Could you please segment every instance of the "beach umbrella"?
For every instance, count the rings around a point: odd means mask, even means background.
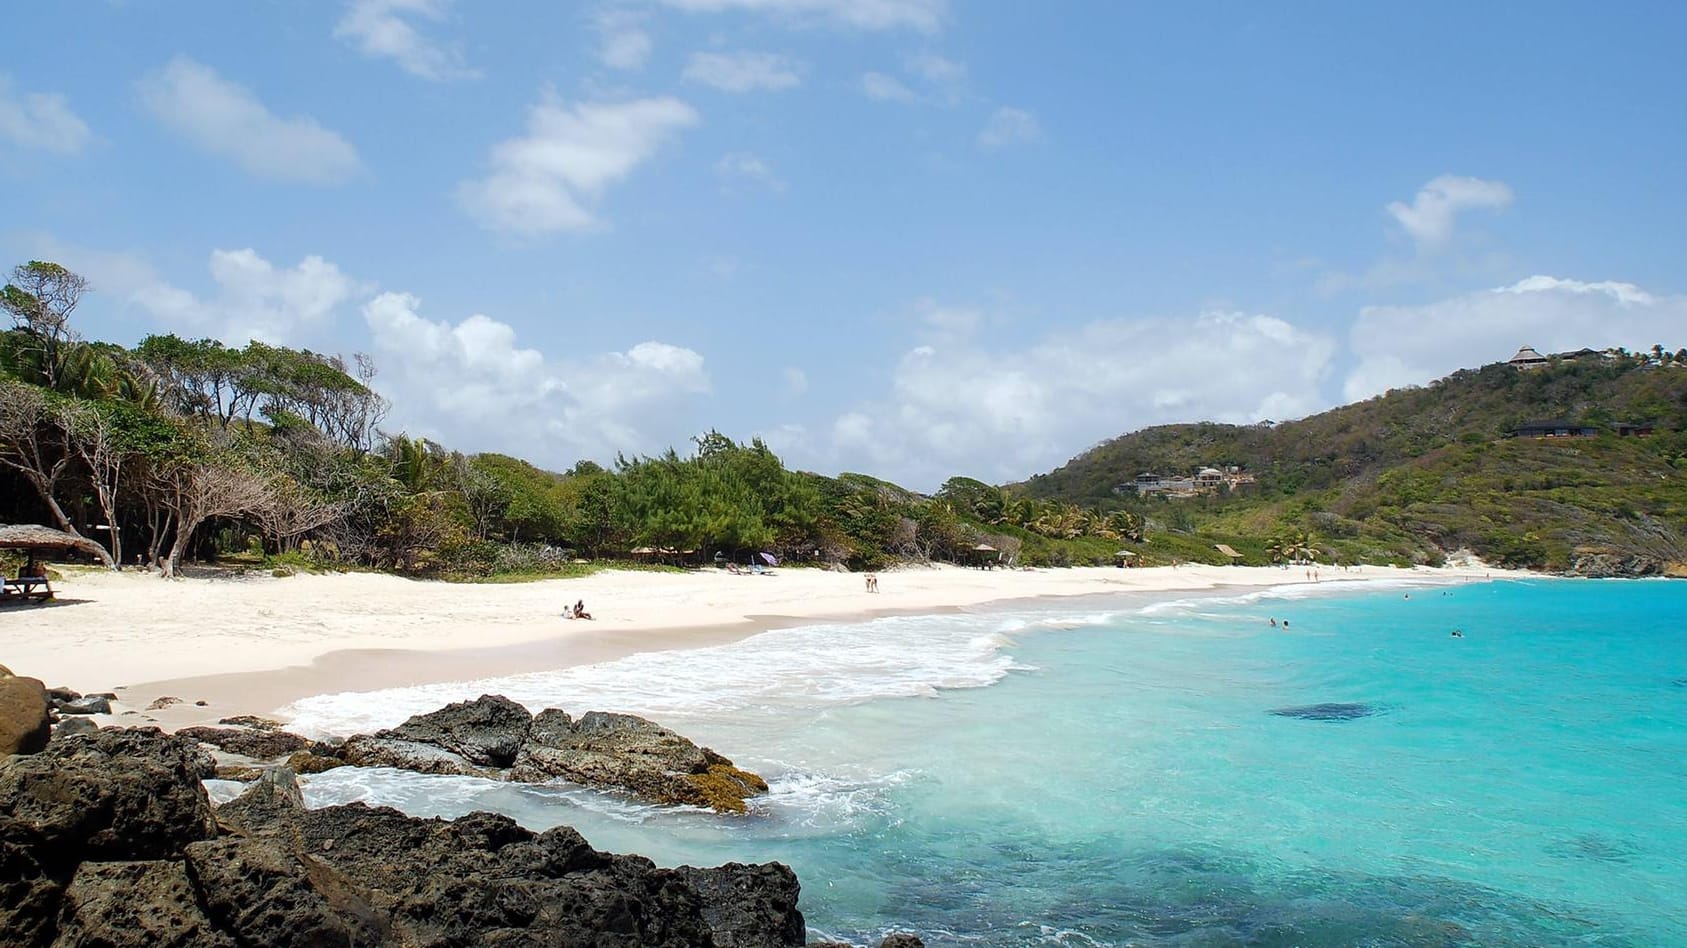
[[[98,557],[103,553],[103,548],[95,542],[55,529],[37,525],[0,525],[0,549],[21,549],[37,551],[59,551],[76,550]]]
[[[971,548],[975,551],[980,552],[998,552],[997,548],[987,543],[980,543]]]
[[[778,565],[778,560],[774,555],[767,552],[760,552],[758,555],[767,565],[774,566]]]

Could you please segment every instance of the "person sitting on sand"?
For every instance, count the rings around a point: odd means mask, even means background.
[[[40,566],[34,556],[30,556],[25,564],[19,567],[17,579],[45,578],[47,576],[44,567]]]
[[[593,618],[591,614],[585,611],[583,600],[579,600],[573,607],[572,612],[572,618],[590,620]]]

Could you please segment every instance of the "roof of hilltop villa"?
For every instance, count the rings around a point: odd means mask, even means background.
[[[1523,346],[1518,350],[1517,354],[1510,359],[1508,364],[1519,366],[1544,364],[1549,360],[1530,346]]]

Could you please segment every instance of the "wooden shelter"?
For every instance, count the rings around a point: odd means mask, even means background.
[[[33,565],[39,554],[61,554],[71,551],[81,552],[100,558],[106,551],[95,542],[69,533],[38,525],[0,525],[0,549],[20,549],[26,551]],[[44,568],[33,570],[21,570],[17,578],[0,576],[0,601],[51,600],[54,594]]]
[[[1226,556],[1230,558],[1230,565],[1237,565],[1243,559],[1243,555],[1235,550],[1227,544],[1219,543],[1214,545],[1215,549]]]
[[[48,553],[80,552],[98,558],[104,553],[104,548],[94,541],[45,526],[26,524],[0,525],[0,549],[23,549],[33,554]]]

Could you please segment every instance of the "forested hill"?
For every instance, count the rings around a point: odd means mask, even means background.
[[[1230,534],[1245,540],[1264,530],[1297,527],[1369,559],[1389,551],[1421,561],[1462,546],[1515,565],[1600,571],[1599,563],[1625,562],[1618,572],[1658,572],[1687,559],[1687,361],[1659,348],[1649,354],[1594,354],[1524,371],[1503,363],[1453,374],[1421,388],[1402,389],[1293,422],[1240,426],[1205,423],[1159,426],[1113,439],[1014,489],[1036,499],[1126,506],[1173,530]],[[1130,486],[1139,475],[1188,476],[1205,467],[1239,468],[1256,482],[1192,498],[1140,497]],[[1564,422],[1590,436],[1569,438],[1510,437],[1520,426],[1543,421]],[[1622,425],[1650,427],[1650,435],[1621,436]]]

